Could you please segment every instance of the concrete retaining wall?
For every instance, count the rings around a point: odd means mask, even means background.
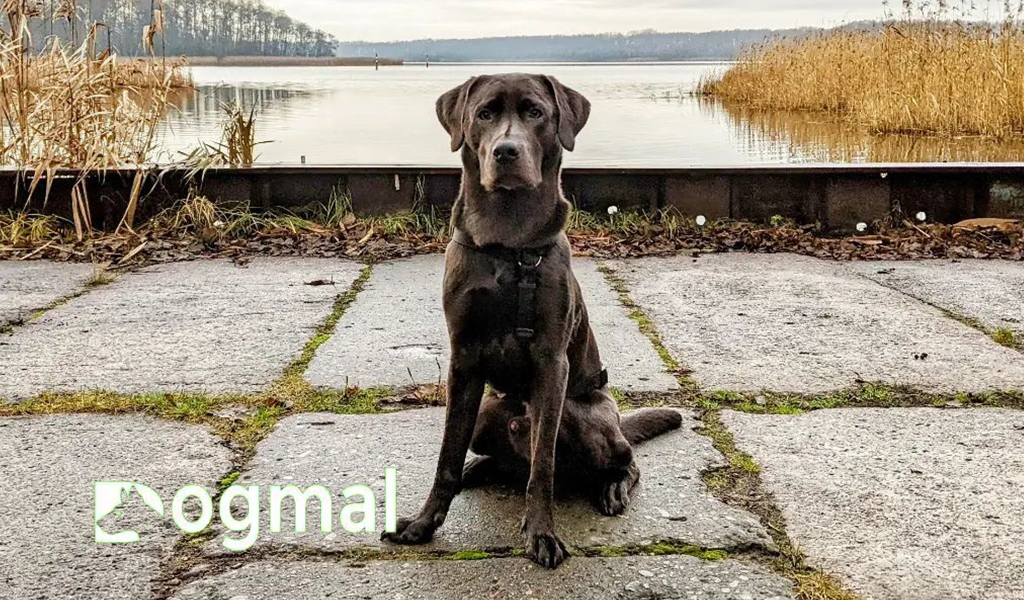
[[[761,222],[778,215],[804,223],[821,223],[828,231],[851,232],[859,222],[872,222],[899,210],[908,215],[925,212],[930,222],[950,222],[979,217],[1024,218],[1024,164],[878,164],[874,165],[797,165],[660,169],[577,168],[564,171],[563,182],[566,195],[581,209],[602,212],[614,204],[621,210],[651,210],[673,207],[690,216],[704,215],[709,219],[728,218]],[[150,171],[147,175],[147,198],[138,215],[144,219],[186,195],[192,187],[219,202],[249,202],[253,207],[294,209],[326,201],[335,191],[350,194],[357,214],[368,215],[410,211],[415,205],[449,207],[458,192],[460,176],[456,168],[307,166],[260,166],[251,168],[216,168],[190,179],[185,170]],[[0,210],[27,209],[68,216],[70,191],[77,178],[71,173],[59,173],[51,179],[52,190],[46,202],[40,189],[28,199],[26,189],[29,179],[15,169],[0,169]],[[88,177],[87,183],[95,228],[115,227],[122,215],[136,170],[127,168]]]

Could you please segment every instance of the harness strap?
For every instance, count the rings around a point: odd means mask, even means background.
[[[536,296],[539,283],[540,267],[549,252],[555,246],[554,242],[541,246],[528,248],[514,248],[498,245],[477,246],[463,230],[455,228],[453,240],[458,244],[474,251],[483,253],[508,263],[515,265],[517,293],[517,318],[515,334],[518,339],[528,341],[535,337],[536,305]]]
[[[527,342],[535,338],[536,298],[540,274],[540,268],[548,253],[555,247],[556,243],[552,242],[542,246],[527,248],[514,248],[498,245],[478,246],[467,233],[457,227],[453,233],[452,240],[457,244],[473,251],[483,253],[502,261],[513,264],[516,268],[517,302],[517,318],[515,334],[518,339]],[[581,390],[570,390],[568,395],[575,396],[582,395],[594,390],[603,388],[608,385],[609,377],[607,369],[603,369],[600,373],[583,382]]]

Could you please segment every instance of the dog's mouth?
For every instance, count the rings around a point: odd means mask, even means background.
[[[538,174],[532,174],[521,168],[511,169],[506,169],[496,166],[484,171],[481,178],[481,184],[487,191],[492,192],[497,190],[508,191],[535,189],[540,186],[541,178]]]

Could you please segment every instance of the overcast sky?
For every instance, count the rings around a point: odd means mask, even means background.
[[[665,31],[704,31],[740,28],[785,28],[797,26],[830,26],[856,20],[879,18],[883,15],[882,0],[265,0],[268,4],[312,25],[335,34],[341,40],[389,41],[422,38],[468,38],[513,35],[625,32],[646,29]]]

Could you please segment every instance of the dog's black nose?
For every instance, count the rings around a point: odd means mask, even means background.
[[[501,142],[494,149],[495,160],[500,164],[507,164],[515,162],[520,156],[520,150],[518,145],[513,142]]]

